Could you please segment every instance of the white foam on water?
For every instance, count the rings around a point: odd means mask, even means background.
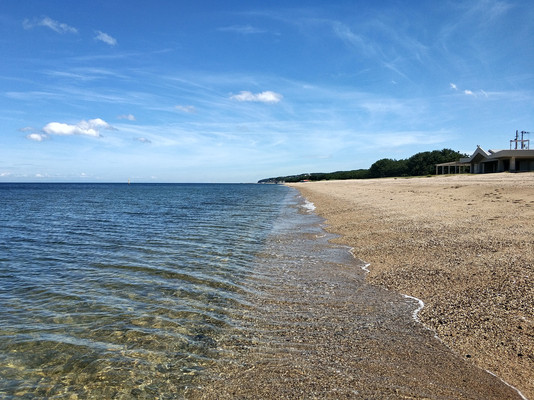
[[[419,323],[421,323],[421,322],[418,317],[418,313],[423,309],[425,305],[423,301],[420,299],[409,295],[403,294],[404,297],[407,298],[414,300],[418,302],[418,307],[413,311],[412,316],[415,321]],[[370,263],[367,263],[363,262],[365,263],[361,265],[361,269],[367,273],[371,272],[369,270]],[[349,251],[352,255],[354,258],[358,259],[355,254],[354,250],[356,249],[352,248]]]
[[[316,209],[315,204],[307,200],[305,200],[303,205],[301,206],[310,212],[314,211]]]
[[[419,305],[418,305],[417,309],[412,312],[412,316],[415,321],[421,323],[421,322],[418,317],[418,313],[423,309],[425,304],[424,303],[421,299],[409,295],[403,294],[404,297],[410,299],[417,301]]]
[[[362,265],[361,268],[363,270],[367,273],[369,273],[370,272],[368,268],[370,265],[370,263],[366,263]]]
[[[368,268],[370,265],[370,263],[365,263],[364,261],[364,263],[360,265],[360,268],[367,273],[369,273],[370,272]],[[353,257],[354,258],[360,261],[361,261],[358,257],[357,258],[354,252],[354,248],[352,246],[349,250],[349,252]]]

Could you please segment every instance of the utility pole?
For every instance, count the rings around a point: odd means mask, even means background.
[[[524,135],[526,134],[530,134],[530,132],[525,131],[521,131],[521,149],[529,149],[529,141],[528,139],[524,139]]]

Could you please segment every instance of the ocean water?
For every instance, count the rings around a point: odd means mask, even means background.
[[[0,184],[0,367],[0,398],[181,398],[188,388],[209,377],[210,366],[233,357],[223,344],[235,337],[240,327],[240,317],[254,295],[246,283],[257,270],[256,260],[269,236],[275,235],[283,211],[300,203],[295,192],[283,185],[149,184]]]

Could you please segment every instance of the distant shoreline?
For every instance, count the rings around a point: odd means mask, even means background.
[[[424,300],[425,307],[418,316],[422,323],[434,331],[457,354],[500,377],[530,398],[534,398],[534,342],[528,332],[533,332],[534,284],[534,173],[505,174],[439,176],[426,179],[381,179],[296,183],[287,185],[297,189],[316,206],[316,212],[325,218],[328,230],[342,235],[337,241],[352,247],[355,256],[370,264],[367,281]]]

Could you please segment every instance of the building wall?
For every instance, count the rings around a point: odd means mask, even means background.
[[[519,160],[516,160],[516,170],[521,172],[534,171],[534,159],[523,159]]]
[[[498,160],[478,163],[471,163],[471,169],[472,173],[487,173],[504,172],[508,171],[513,172],[525,172],[534,171],[534,159],[502,159]]]

